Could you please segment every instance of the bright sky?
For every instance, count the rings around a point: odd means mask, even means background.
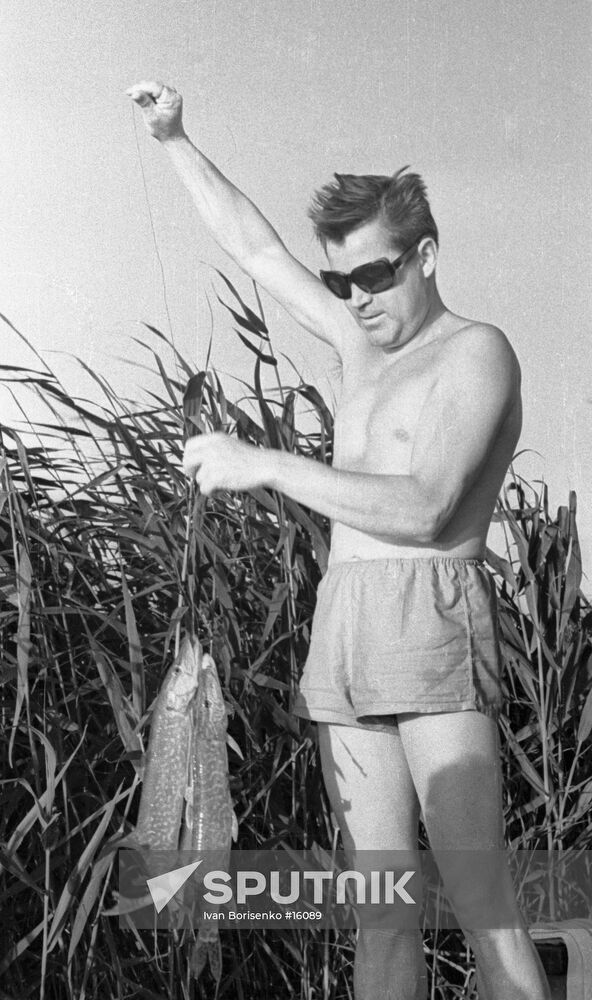
[[[548,480],[552,508],[566,501],[570,487],[578,491],[585,566],[592,577],[592,412],[590,324],[591,222],[590,54],[592,9],[588,0],[385,0],[314,2],[307,0],[141,0],[133,4],[74,5],[70,0],[16,0],[4,10],[0,57],[3,68],[3,149],[0,165],[0,308],[39,349],[78,354],[128,396],[138,397],[148,380],[144,371],[116,359],[147,360],[130,338],[143,335],[140,320],[167,330],[162,283],[142,180],[143,164],[177,346],[190,357],[204,360],[210,326],[206,294],[213,294],[211,264],[222,267],[248,296],[249,285],[201,232],[189,200],[156,143],[145,134],[137,117],[140,161],[126,86],[150,76],[173,83],[184,95],[186,127],[193,138],[265,212],[293,251],[314,269],[323,263],[305,215],[311,192],[336,171],[389,173],[408,162],[425,177],[441,235],[439,282],[445,302],[457,312],[501,325],[513,343],[523,366],[525,413],[522,447],[539,453],[520,460],[524,476]],[[287,352],[305,377],[324,385],[328,355],[271,303],[265,303],[276,350]],[[250,376],[250,356],[236,342],[220,308],[214,305],[214,364],[239,378]],[[93,386],[63,354],[48,356],[71,390],[92,394]],[[5,362],[32,361],[13,335],[2,329]]]

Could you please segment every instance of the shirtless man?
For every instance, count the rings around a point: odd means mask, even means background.
[[[483,563],[486,537],[495,501],[516,445],[521,427],[520,372],[514,353],[500,329],[455,315],[443,305],[435,282],[438,236],[420,177],[402,172],[393,178],[341,177],[320,191],[311,213],[330,268],[320,280],[293,258],[265,217],[190,141],[183,129],[181,96],[157,82],[141,82],[127,92],[141,108],[148,131],[159,140],[191,194],[204,225],[233,260],[276,299],[310,333],[329,344],[342,360],[342,392],[335,423],[334,466],[330,467],[285,452],[255,448],[217,432],[187,442],[183,468],[206,496],[217,490],[277,489],[333,520],[330,566],[320,586],[312,642],[295,711],[318,722],[324,780],[348,850],[417,850],[420,809],[433,850],[503,848],[503,821],[498,737],[499,669],[494,585]],[[476,958],[480,1000],[551,1000],[544,973],[517,907],[508,872],[492,876],[485,865],[482,878],[442,872],[446,890]],[[420,930],[367,930],[359,932],[354,978],[356,1000],[426,1000],[426,976]],[[482,928],[488,905],[502,894],[509,917],[504,928]]]

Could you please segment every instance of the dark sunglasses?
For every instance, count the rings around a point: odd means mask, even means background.
[[[320,271],[320,277],[327,288],[336,296],[341,299],[346,300],[350,298],[352,293],[351,288],[353,283],[363,291],[370,294],[375,294],[389,289],[394,285],[396,273],[410,254],[418,247],[417,241],[393,261],[383,258],[357,266],[348,274],[336,271]]]

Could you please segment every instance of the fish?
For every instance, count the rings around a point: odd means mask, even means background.
[[[230,792],[227,750],[227,712],[215,662],[209,654],[204,654],[201,662],[197,695],[192,707],[193,725],[189,774],[189,789],[185,823],[181,840],[181,850],[192,851],[192,860],[199,860],[199,855],[215,853],[217,869],[228,870],[232,841],[237,839],[238,827]],[[214,920],[205,921],[202,913],[197,938],[190,959],[191,974],[196,978],[200,976],[208,961],[212,975],[219,985],[222,969],[222,959],[218,923]]]
[[[201,645],[194,636],[188,635],[182,639],[178,655],[169,669],[157,697],[152,715],[149,742],[145,765],[137,823],[129,842],[154,851],[177,850],[186,796],[194,718],[193,710],[198,690],[203,656]]]
[[[133,832],[117,845],[153,851],[174,851],[179,859],[178,864],[187,864],[186,852],[190,852],[192,861],[215,855],[217,868],[228,871],[232,841],[237,839],[238,825],[230,793],[227,748],[227,712],[215,662],[211,655],[204,653],[196,636],[188,635],[182,641],[179,653],[167,674],[157,697],[153,711],[137,822]],[[189,964],[191,975],[197,980],[209,962],[211,973],[219,986],[222,972],[222,957],[218,926],[215,920],[206,920],[200,911],[197,937],[191,952]],[[195,912],[196,891],[199,884],[199,871],[194,883],[187,883],[177,902]],[[134,902],[134,908],[147,904],[149,897],[142,897]]]

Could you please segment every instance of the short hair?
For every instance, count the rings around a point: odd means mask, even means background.
[[[410,246],[423,237],[430,236],[438,245],[438,229],[431,213],[425,184],[421,177],[405,166],[391,176],[334,174],[335,180],[324,186],[315,193],[308,214],[313,223],[316,236],[325,250],[328,242],[342,243],[350,232],[376,219],[380,220],[395,243],[405,247]]]

